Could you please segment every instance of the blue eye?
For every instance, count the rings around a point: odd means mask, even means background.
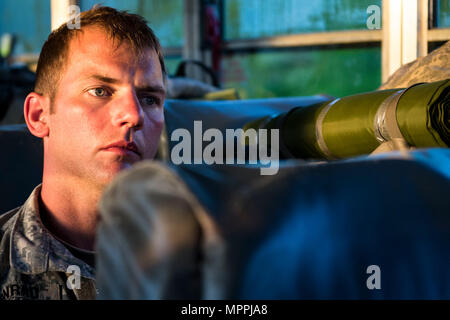
[[[95,88],[88,90],[89,93],[94,96],[99,97],[103,97],[107,95],[106,89],[98,87],[100,88]]]

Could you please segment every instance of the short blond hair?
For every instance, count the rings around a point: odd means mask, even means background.
[[[113,41],[117,40],[119,44],[125,41],[129,44],[136,55],[142,54],[145,49],[154,49],[158,56],[164,79],[167,74],[161,47],[158,39],[143,17],[139,15],[129,13],[125,11],[119,11],[113,8],[104,6],[96,6],[91,9],[80,14],[80,29],[69,29],[65,23],[50,34],[43,46],[39,58],[36,73],[35,93],[36,92],[42,95],[47,95],[53,101],[63,71],[66,66],[70,41],[87,27],[92,26],[97,26],[104,30],[110,36]]]

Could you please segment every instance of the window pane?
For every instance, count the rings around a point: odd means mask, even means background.
[[[81,0],[81,7],[83,11],[89,9],[95,4],[101,2],[103,5],[113,7],[120,10],[126,10],[132,13],[136,13],[142,15],[149,22],[149,26],[154,30],[161,43],[162,46],[169,47],[179,47],[183,46],[183,1],[179,0],[154,0],[150,1],[136,0],[104,0],[100,1],[96,0]]]
[[[180,57],[171,56],[169,57],[165,57],[164,61],[166,66],[167,74],[172,75],[174,75],[179,64],[182,60],[182,58]]]
[[[51,31],[50,8],[50,1],[22,0],[14,1],[0,1],[0,35],[4,33],[13,33],[16,37],[16,45],[13,54],[17,55],[25,53],[39,53],[42,46]]]
[[[438,19],[437,23],[438,27],[450,27],[450,0],[437,0],[438,2]]]
[[[381,8],[381,0],[265,0],[225,0],[225,36],[226,40],[237,39],[254,38],[284,34],[338,30],[361,29],[367,29],[366,21],[372,13],[368,14],[366,9],[371,5],[377,5]]]
[[[254,98],[292,96],[303,96],[319,94],[326,94],[340,97],[353,94],[374,90],[381,84],[381,47],[370,47],[366,48],[349,48],[308,50],[302,49],[265,52],[233,54],[225,57],[222,64],[224,87],[233,87],[238,89],[242,98]]]

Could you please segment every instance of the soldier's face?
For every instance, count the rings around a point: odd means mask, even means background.
[[[152,159],[155,155],[164,121],[163,108],[165,93],[163,76],[157,53],[149,48],[142,57],[137,58],[127,43],[122,43],[119,47],[99,28],[88,28],[71,42],[69,48],[68,61],[60,80],[53,103],[53,112],[49,119],[49,134],[44,144],[46,164],[64,176],[103,185],[107,184],[118,172],[143,159]]]

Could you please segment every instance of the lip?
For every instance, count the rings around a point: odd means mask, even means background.
[[[141,157],[141,154],[137,146],[134,142],[121,141],[117,141],[117,142],[112,143],[101,149],[103,150],[115,153],[120,155],[127,156],[136,156]]]

